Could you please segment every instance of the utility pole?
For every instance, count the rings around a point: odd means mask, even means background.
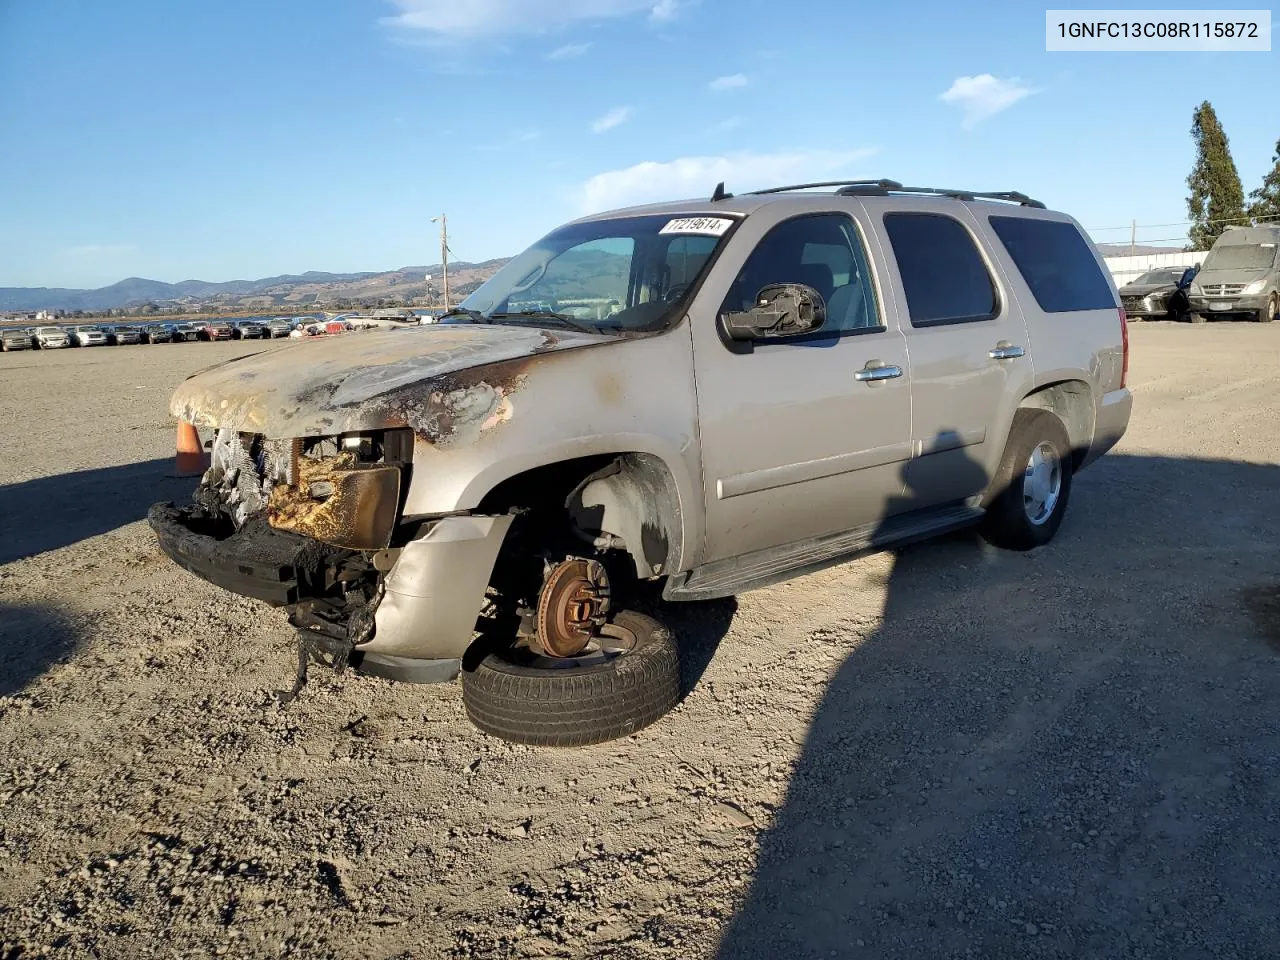
[[[1131,245],[1130,256],[1135,255],[1136,239],[1136,220],[1131,220]]]
[[[450,309],[450,296],[449,291],[448,266],[447,216],[443,214],[438,217],[432,218],[431,223],[441,223],[441,245],[442,277],[444,304],[444,308],[446,312]]]

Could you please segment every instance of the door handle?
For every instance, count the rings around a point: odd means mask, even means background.
[[[894,365],[888,365],[878,360],[872,360],[867,363],[864,368],[855,372],[854,376],[856,381],[873,384],[878,382],[901,377],[903,372],[901,367]]]
[[[1020,346],[1001,340],[989,353],[989,358],[996,360],[1005,360],[1021,358],[1025,355],[1025,350]]]

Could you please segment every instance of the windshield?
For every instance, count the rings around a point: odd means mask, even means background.
[[[1133,283],[1145,285],[1164,284],[1174,284],[1178,282],[1183,272],[1181,269],[1175,271],[1166,269],[1164,270],[1156,270],[1150,271],[1138,277]]]
[[[59,334],[63,332],[60,328],[54,327],[40,327],[36,332],[40,334]]]
[[[1261,245],[1233,244],[1215,247],[1208,256],[1204,264],[1204,271],[1228,269],[1253,269],[1260,270],[1269,268],[1275,260],[1276,245]]]
[[[512,314],[558,314],[599,330],[651,330],[661,328],[701,277],[714,252],[735,222],[729,218],[650,215],[571,224],[551,233],[503,267],[497,274],[464,300],[459,309],[506,323]]]

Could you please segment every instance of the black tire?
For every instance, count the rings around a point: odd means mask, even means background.
[[[1189,323],[1196,324],[1205,323],[1206,319],[1203,314],[1193,311],[1189,313]]]
[[[1067,509],[1071,490],[1073,455],[1066,429],[1056,416],[1044,410],[1019,409],[1015,415],[1003,458],[992,487],[982,531],[985,538],[994,545],[1013,550],[1025,551],[1048,544],[1057,532]],[[1033,452],[1043,444],[1051,444],[1059,467],[1059,490],[1056,502],[1049,513],[1037,523],[1030,518],[1024,500],[1026,468]]]
[[[462,672],[463,702],[470,720],[481,730],[508,741],[538,746],[569,747],[600,743],[627,736],[657,721],[677,705],[680,694],[680,668],[676,642],[667,629],[650,617],[625,610],[612,618],[615,625],[635,633],[636,647],[606,662],[577,667],[552,668],[523,666],[493,652]]]
[[[1280,316],[1280,294],[1273,294],[1269,300],[1267,305],[1259,314],[1258,321],[1264,323],[1275,322]]]

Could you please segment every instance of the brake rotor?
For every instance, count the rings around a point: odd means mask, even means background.
[[[579,655],[587,648],[595,634],[605,625],[610,603],[610,583],[604,567],[598,561],[579,558],[567,558],[549,570],[539,595],[536,616],[537,639],[546,656],[567,658]]]

